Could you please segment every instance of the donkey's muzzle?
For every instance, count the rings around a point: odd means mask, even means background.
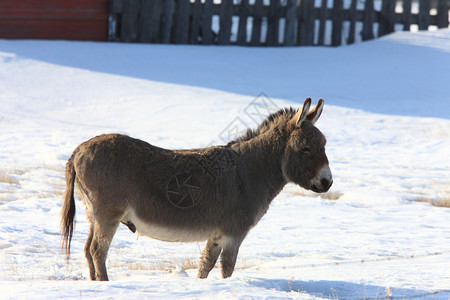
[[[330,181],[326,179],[322,179],[321,181],[321,185],[319,186],[313,185],[312,188],[313,191],[319,193],[327,192],[329,190],[333,183],[333,180]]]
[[[322,168],[317,176],[312,180],[311,185],[311,190],[317,193],[321,193],[326,192],[329,190],[333,183],[333,181],[331,171],[328,165],[327,165]]]

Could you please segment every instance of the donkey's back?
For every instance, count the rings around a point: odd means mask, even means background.
[[[69,161],[67,171],[73,170],[88,210],[96,220],[101,215],[107,215],[108,220],[114,216],[124,223],[134,226],[139,233],[167,241],[185,242],[206,240],[204,236],[200,238],[160,236],[159,229],[149,229],[137,224],[152,223],[155,228],[159,226],[180,230],[184,228],[207,231],[219,225],[224,220],[220,217],[236,207],[236,189],[229,189],[229,182],[236,182],[238,160],[232,150],[221,147],[214,147],[191,150],[171,150],[163,149],[125,135],[109,134],[96,137],[82,144],[77,148]],[[156,233],[151,235],[148,231]]]

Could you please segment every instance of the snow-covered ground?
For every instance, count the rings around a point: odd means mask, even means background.
[[[181,46],[49,41],[0,41],[0,299],[121,298],[239,298],[250,299],[279,298],[313,299],[412,298],[446,299],[450,298],[450,208],[431,206],[450,200],[450,29],[435,32],[397,33],[377,40],[340,48],[260,48]],[[325,110],[317,125],[328,138],[327,151],[334,177],[334,184],[329,194],[321,196],[290,185],[274,200],[268,212],[241,245],[236,271],[230,279],[220,279],[220,269],[214,269],[207,280],[196,279],[196,267],[203,243],[178,244],[161,242],[134,235],[124,225],[119,228],[111,247],[107,264],[111,282],[90,282],[83,253],[87,224],[82,205],[77,202],[77,220],[69,266],[60,250],[59,221],[65,162],[79,143],[95,135],[110,132],[122,132],[166,148],[190,148],[223,143],[247,126],[256,127],[267,107],[300,106],[306,97],[325,98]]]

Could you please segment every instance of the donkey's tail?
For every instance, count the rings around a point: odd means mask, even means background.
[[[73,164],[74,155],[68,160],[66,165],[65,176],[66,183],[66,187],[65,192],[63,198],[63,203],[61,213],[61,227],[62,245],[62,249],[65,249],[67,261],[70,257],[70,249],[74,226],[74,221],[76,206],[75,208],[74,191],[74,187],[76,175],[75,170]]]

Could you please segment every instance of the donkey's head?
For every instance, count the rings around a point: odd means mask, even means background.
[[[285,179],[289,182],[293,182],[307,189],[317,192],[327,192],[333,183],[331,172],[325,150],[326,139],[322,133],[314,125],[322,113],[324,102],[321,98],[317,104],[310,112],[311,99],[307,98],[304,103],[302,108],[289,120],[287,129],[290,133],[282,159],[282,169]]]

